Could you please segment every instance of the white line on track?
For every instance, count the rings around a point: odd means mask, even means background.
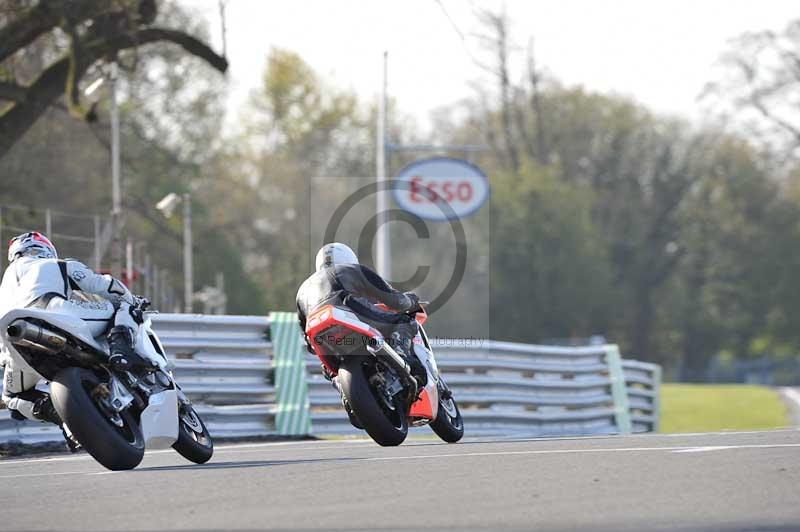
[[[247,453],[262,450],[279,450],[288,448],[294,451],[357,448],[367,445],[374,445],[371,439],[359,439],[327,440],[307,440],[276,442],[261,442],[215,446],[215,453]],[[498,452],[502,454],[515,454],[589,452],[649,451],[664,450],[678,452],[701,452],[701,450],[740,448],[759,448],[759,445],[742,445],[740,446],[686,446],[664,447],[640,447],[612,449],[594,449],[515,451]],[[91,456],[84,454],[65,456],[56,456],[41,458],[17,459],[12,458],[0,460],[0,466],[30,463],[46,463],[93,460]],[[734,431],[664,434],[659,436],[677,437],[726,436],[753,434],[763,434],[781,432],[798,432],[798,427],[763,431]],[[560,438],[534,438],[504,439],[500,440],[479,438],[475,440],[470,440],[471,443],[517,443],[541,441],[555,441],[597,439],[596,435]],[[434,443],[441,443],[425,440],[407,442],[402,448]],[[154,455],[175,452],[171,449],[149,450],[145,455]],[[800,444],[765,444],[764,447],[796,446]],[[652,434],[625,435],[625,438],[637,437],[652,438]],[[377,457],[373,459],[403,459],[407,457],[399,456],[397,457]],[[470,456],[475,455],[468,453],[458,453],[451,456]],[[602,439],[615,439],[620,437],[611,435]],[[447,457],[452,455],[431,455],[430,457],[442,456]]]
[[[215,453],[222,452],[239,452],[240,449],[299,446],[305,445],[308,447],[298,447],[297,450],[306,449],[322,449],[332,445],[344,443],[352,444],[355,443],[362,444],[374,443],[368,439],[358,440],[354,439],[352,440],[311,440],[280,442],[270,442],[239,444],[232,444],[214,447]],[[0,466],[28,463],[42,463],[72,461],[89,460],[93,460],[92,456],[85,454],[60,456],[41,458],[17,459],[13,458],[0,460]],[[147,450],[145,455],[151,455],[169,453],[175,453],[173,449]],[[348,445],[354,448],[361,445]]]
[[[729,447],[723,446],[706,446],[704,447],[697,447],[672,451],[674,453],[687,453],[706,452],[711,451],[724,450]]]
[[[800,443],[791,443],[789,444],[751,444],[720,446],[696,447],[690,446],[634,447],[588,449],[562,449],[540,450],[471,452],[465,453],[441,453],[395,456],[365,457],[342,457],[342,461],[363,462],[408,460],[479,457],[484,457],[528,455],[572,454],[595,453],[625,453],[648,452],[695,452],[723,450],[756,449],[787,448],[800,448]],[[47,476],[52,475],[85,475],[90,476],[114,474],[123,472],[104,471],[100,472],[73,471],[69,472],[16,474],[12,475],[0,475],[0,479]],[[194,467],[199,471],[230,467],[236,467],[236,464],[216,465],[212,462],[205,467],[197,467],[187,463],[187,467]]]
[[[362,458],[355,461],[380,461],[439,458],[496,456],[519,455],[567,454],[633,452],[675,451],[695,449],[697,447],[675,446],[665,447],[637,447],[593,449],[567,449],[545,450],[512,451],[483,452],[438,454],[407,456],[373,457]],[[800,447],[800,443],[794,444],[756,444],[742,445],[720,446],[718,450],[727,449],[795,448]]]

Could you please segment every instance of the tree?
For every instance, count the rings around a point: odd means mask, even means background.
[[[783,158],[796,159],[800,154],[800,114],[797,110],[800,103],[800,19],[790,22],[782,32],[766,31],[745,33],[733,41],[730,49],[722,56],[723,76],[718,80],[708,84],[706,94],[716,96],[721,104],[727,107],[730,113],[747,121],[753,130],[754,137],[769,150]]]
[[[336,203],[334,192],[324,187],[313,188],[311,182],[314,177],[361,176],[370,174],[371,139],[366,111],[351,92],[328,86],[322,78],[294,52],[273,48],[266,59],[262,85],[245,109],[242,128],[211,163],[212,170],[199,193],[209,207],[214,223],[237,241],[246,271],[259,281],[269,308],[293,308],[296,290],[307,275],[313,260],[312,221],[320,222],[320,209]],[[341,181],[330,179],[322,185],[339,186]]]
[[[25,80],[23,75],[18,75],[14,66],[4,66],[4,78],[0,84],[0,99],[10,102],[0,114],[0,158],[4,155],[60,96],[64,96],[70,113],[84,119],[91,115],[81,103],[80,81],[91,67],[101,60],[115,60],[120,52],[155,42],[170,42],[178,45],[191,54],[201,58],[221,72],[225,72],[228,64],[226,59],[213,52],[206,44],[182,30],[154,26],[158,9],[157,0],[84,0],[80,2],[65,0],[42,0],[31,2],[16,0],[16,9],[5,15],[4,23],[0,30],[0,64],[42,39],[46,41],[56,59]]]

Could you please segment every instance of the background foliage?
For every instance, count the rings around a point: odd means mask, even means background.
[[[487,67],[496,83],[477,87],[473,98],[436,111],[434,133],[422,134],[402,112],[402,103],[392,102],[391,136],[394,141],[481,144],[490,148],[472,158],[490,177],[492,195],[482,223],[473,228],[472,250],[489,261],[467,277],[466,291],[452,310],[432,321],[442,335],[471,335],[479,307],[488,310],[490,336],[506,341],[582,340],[597,334],[620,344],[628,357],[661,362],[676,376],[689,380],[704,380],[710,360],[744,360],[761,357],[797,358],[800,339],[800,170],[796,159],[800,138],[786,103],[800,97],[800,22],[791,23],[783,34],[745,34],[726,54],[730,78],[711,80],[705,98],[720,108],[715,121],[700,124],[655,114],[630,99],[566,85],[538,70],[531,55],[527,74],[515,82],[508,69],[508,55],[521,52],[512,46],[503,14],[483,13]],[[126,52],[137,60],[123,80],[123,171],[128,234],[142,243],[175,284],[180,283],[180,219],[165,220],[153,207],[168,192],[192,192],[195,203],[197,286],[212,284],[217,271],[225,271],[230,313],[262,313],[270,309],[292,309],[296,288],[309,273],[315,249],[312,218],[326,198],[312,182],[317,177],[344,176],[368,179],[374,172],[374,106],[347,90],[334,86],[291,50],[268,50],[262,82],[231,128],[223,129],[226,81],[203,61],[162,42]],[[72,118],[63,104],[55,103],[0,160],[0,205],[28,207],[28,211],[3,211],[5,225],[43,227],[38,209],[47,207],[71,213],[107,215],[110,200],[107,103],[100,99],[94,124]],[[54,58],[54,46],[38,41],[0,64],[0,73],[45,65]],[[173,3],[162,3],[158,20],[203,38],[208,31],[194,13]],[[65,217],[58,231],[85,231],[78,221]],[[771,69],[763,72],[759,55],[772,51]],[[484,289],[468,284],[481,275],[489,276]],[[331,181],[328,192],[335,198],[340,186]],[[72,253],[86,256],[88,250],[74,246]],[[405,160],[399,157],[391,162],[395,171]]]

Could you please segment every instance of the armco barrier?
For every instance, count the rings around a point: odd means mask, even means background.
[[[653,431],[657,429],[660,370],[659,366],[633,361],[621,361],[617,346],[566,347],[544,346],[482,340],[433,339],[432,342],[438,365],[460,406],[468,434],[521,434],[543,436],[610,434]],[[344,434],[357,433],[342,410],[338,395],[321,375],[316,359],[308,355],[309,385],[314,432],[321,434]]]
[[[432,339],[438,364],[460,405],[468,434],[521,434],[546,436],[608,434],[658,430],[658,399],[661,371],[658,365],[621,359],[616,346],[565,347],[543,346],[483,340],[458,340]],[[291,313],[272,313],[270,317],[161,314],[153,318],[169,358],[174,361],[177,380],[195,404],[212,433],[218,437],[252,437],[269,435],[336,434],[357,434],[342,409],[338,394],[320,374],[318,361],[306,353],[299,339],[299,330]],[[6,411],[0,411],[0,443],[15,440],[30,443],[59,440],[60,432],[53,425],[12,421]]]
[[[220,316],[185,314],[156,314],[154,318],[154,327],[163,343],[168,357],[174,362],[177,381],[193,402],[212,434],[218,437],[249,437],[274,434],[276,409],[272,356],[272,344],[269,340],[269,318],[248,316]],[[28,444],[61,439],[60,431],[52,425],[32,422],[17,422],[11,419],[7,411],[0,411],[0,442],[18,440]]]

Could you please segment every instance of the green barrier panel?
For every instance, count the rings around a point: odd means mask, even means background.
[[[622,362],[618,346],[609,344],[606,348],[606,362],[608,369],[614,406],[615,418],[615,423],[620,434],[631,434],[632,428],[627,390]]]
[[[654,394],[653,403],[653,412],[654,420],[652,430],[652,432],[660,432],[661,402],[660,397],[662,377],[662,368],[658,365],[654,367],[653,374],[653,386],[652,390]]]
[[[295,312],[271,312],[270,317],[270,333],[273,346],[273,359],[277,409],[276,416],[276,430],[279,435],[295,436],[311,434],[311,426],[310,407],[306,379],[305,358],[302,337]]]

